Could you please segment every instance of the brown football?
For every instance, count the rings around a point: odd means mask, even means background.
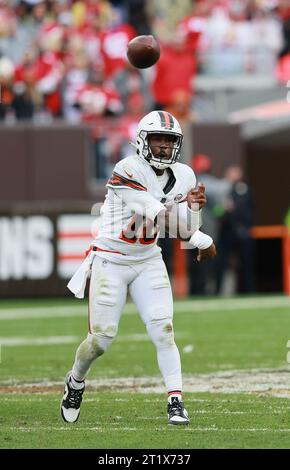
[[[139,68],[147,68],[155,64],[158,60],[160,56],[160,47],[158,43],[155,38],[151,35],[142,35],[134,38],[128,43],[127,50],[127,56],[129,61],[134,67]]]

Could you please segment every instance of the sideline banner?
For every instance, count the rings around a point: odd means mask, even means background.
[[[0,215],[0,297],[27,297],[71,295],[66,287],[68,281],[84,258],[86,250],[92,241],[94,224],[96,217],[87,214],[43,213],[30,215],[19,214],[15,215]]]

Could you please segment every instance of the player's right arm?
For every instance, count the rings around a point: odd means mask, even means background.
[[[137,214],[141,216],[145,219],[145,226],[150,228],[149,233],[149,239],[155,240],[159,229],[168,231],[173,236],[182,240],[186,240],[195,247],[199,249],[198,262],[212,257],[215,248],[212,239],[198,230],[200,226],[199,217],[199,209],[205,203],[204,188],[192,192],[188,197],[188,202],[182,204],[187,207],[186,212],[190,212],[192,216],[189,221],[189,227],[186,228],[183,221],[183,233],[187,228],[187,237],[180,235],[181,230],[180,226],[176,226],[174,234],[171,230],[172,226],[172,216],[170,221],[170,215],[172,215],[172,207],[169,211],[167,207],[155,198],[148,192],[144,182],[143,176],[139,169],[123,160],[116,165],[112,176],[107,183],[107,187],[113,189],[116,194],[133,214]],[[177,215],[177,225],[182,218]],[[132,219],[132,226],[136,227],[135,220]],[[197,211],[191,210],[198,205]],[[131,225],[127,230],[131,229]]]
[[[153,221],[161,212],[166,212],[166,207],[148,192],[144,178],[139,169],[131,165],[121,161],[116,166],[111,177],[107,183],[107,187],[113,189],[115,193],[132,212],[143,216]]]
[[[123,228],[119,238],[125,242],[132,243],[150,244],[156,241],[161,223],[167,210],[165,206],[150,193],[147,189],[146,177],[144,177],[142,170],[136,162],[129,157],[129,158],[117,163],[113,173],[107,184],[108,190],[113,190],[115,195],[121,203],[117,206],[124,209],[124,213]],[[132,214],[130,220],[128,220],[128,213]],[[158,227],[157,224],[157,217],[158,219]]]

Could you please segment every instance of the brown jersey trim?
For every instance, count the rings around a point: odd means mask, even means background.
[[[147,188],[136,181],[124,177],[115,172],[114,171],[111,177],[108,181],[106,186],[116,188],[120,188],[129,187],[129,188],[141,191],[147,191]]]

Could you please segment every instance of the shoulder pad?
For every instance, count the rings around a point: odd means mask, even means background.
[[[142,166],[139,162],[139,157],[131,156],[133,157],[128,157],[118,162],[115,167],[112,176],[109,180],[106,186],[113,188],[126,188],[144,191],[147,191],[145,178],[142,170]]]

